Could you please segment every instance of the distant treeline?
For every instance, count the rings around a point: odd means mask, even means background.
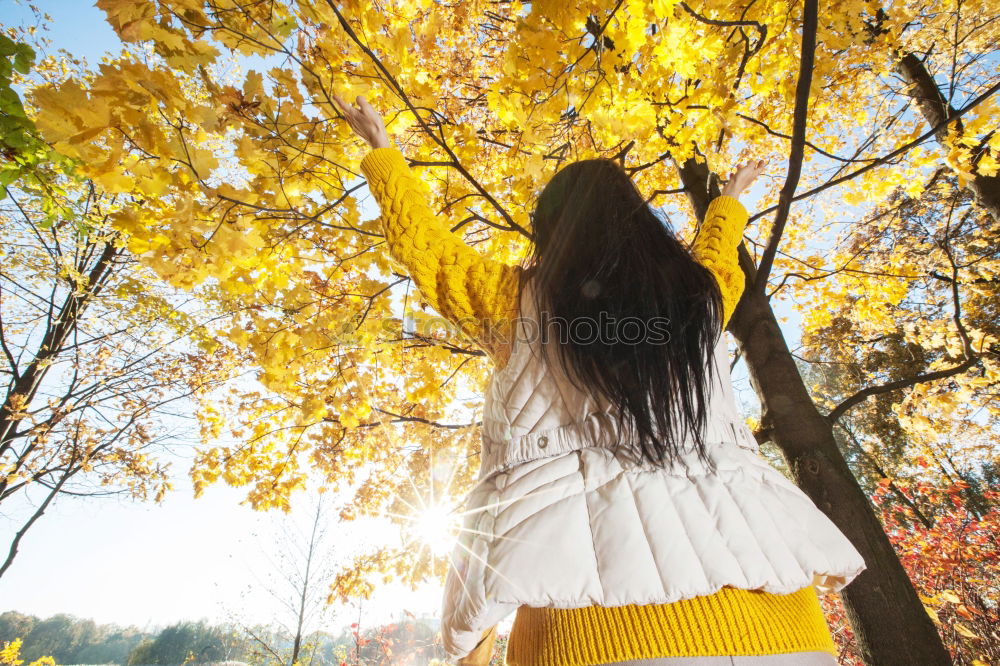
[[[249,664],[287,664],[294,638],[282,630],[263,626],[246,627],[234,624],[212,625],[204,621],[181,622],[153,632],[111,624],[99,625],[90,620],[62,614],[45,619],[10,611],[0,614],[0,642],[22,638],[21,658],[28,663],[43,656],[52,656],[58,665],[87,664],[116,664],[122,666],[180,666],[193,655],[193,663],[226,662],[243,662]],[[304,637],[300,660],[303,666],[319,666],[338,665],[345,660],[349,663],[379,663],[386,650],[397,656],[412,655],[414,664],[426,664],[432,659],[444,659],[443,650],[434,644],[434,620],[413,619],[362,632],[355,637],[352,629],[345,629],[337,636],[322,631]]]

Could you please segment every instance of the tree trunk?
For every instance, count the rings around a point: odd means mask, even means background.
[[[927,122],[932,127],[939,125],[955,115],[956,111],[949,103],[940,90],[922,61],[915,55],[911,53],[903,56],[896,65],[897,71],[911,86],[905,91],[914,101]],[[988,176],[976,174],[968,184],[978,203],[990,213],[996,221],[1000,221],[1000,175]],[[943,145],[948,133],[946,126],[936,133],[937,140]],[[958,132],[962,131],[961,119],[956,121]]]
[[[916,593],[867,497],[853,476],[835,441],[832,424],[815,406],[792,357],[766,295],[751,288],[757,273],[745,248],[740,246],[740,261],[747,278],[747,288],[729,324],[749,368],[751,382],[762,403],[762,426],[770,430],[770,438],[782,451],[797,484],[855,545],[868,568],[840,593],[863,660],[873,666],[947,665],[952,663],[936,629]],[[707,164],[690,161],[678,168],[695,212],[700,221],[717,189],[707,173]]]

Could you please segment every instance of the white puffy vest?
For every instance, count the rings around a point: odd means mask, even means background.
[[[541,343],[528,281],[524,291],[516,339],[507,365],[492,375],[485,392],[480,477],[465,499],[463,528],[454,547],[444,589],[441,629],[444,647],[452,659],[468,655],[486,630],[523,605],[563,608],[663,603],[714,593],[725,585],[786,595],[812,584],[822,591],[839,591],[866,568],[862,556],[806,494],[757,454],[757,444],[735,403],[724,334],[715,348],[715,376],[705,442],[718,471],[711,475],[688,441],[685,454],[671,466],[657,469],[614,445],[627,436],[605,404],[576,389],[559,368],[554,349]]]

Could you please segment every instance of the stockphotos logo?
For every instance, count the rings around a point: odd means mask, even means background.
[[[640,318],[636,317],[617,318],[603,312],[596,318],[585,316],[568,319],[543,312],[539,321],[521,316],[506,320],[485,322],[475,318],[453,319],[420,313],[408,313],[404,319],[364,317],[363,321],[360,314],[341,322],[333,331],[334,340],[341,344],[361,343],[374,338],[387,342],[406,339],[445,340],[458,337],[463,333],[485,337],[495,344],[511,344],[518,330],[526,341],[556,344],[574,343],[578,345],[593,344],[610,345],[667,344],[670,339],[669,319],[665,317]]]

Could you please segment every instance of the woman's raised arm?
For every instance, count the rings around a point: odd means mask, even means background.
[[[722,294],[723,306],[723,316],[722,329],[724,330],[744,291],[744,274],[739,266],[737,250],[749,215],[737,197],[759,176],[767,165],[766,161],[760,160],[741,165],[728,181],[719,196],[710,203],[700,230],[692,246],[692,253],[696,260],[707,267],[716,278]]]
[[[430,209],[424,184],[411,169],[400,151],[391,146],[381,117],[362,96],[358,96],[356,108],[333,95],[353,130],[373,148],[362,160],[361,169],[382,212],[381,221],[390,256],[405,268],[423,297],[434,310],[457,326],[490,353],[495,361],[506,340],[516,317],[516,288],[520,267],[485,257],[452,232],[446,223]]]

